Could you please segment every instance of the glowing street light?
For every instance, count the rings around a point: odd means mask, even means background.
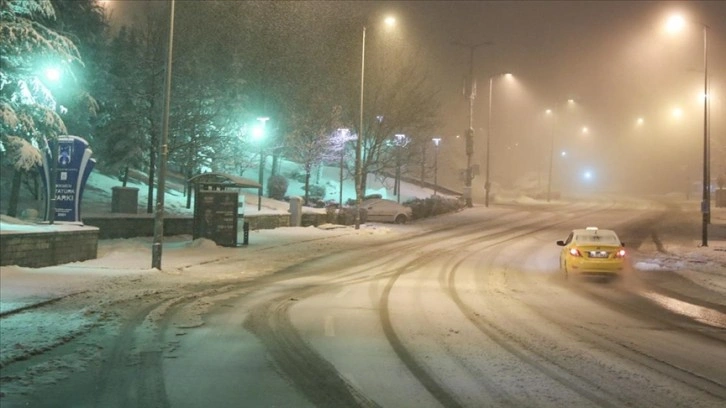
[[[263,126],[259,125],[254,127],[253,128],[251,134],[253,139],[257,141],[259,141],[263,139],[264,135],[264,130]]]
[[[666,22],[666,28],[668,31],[673,33],[682,31],[686,27],[686,22],[685,18],[681,15],[672,15]]]
[[[57,82],[60,80],[61,76],[61,71],[59,68],[55,67],[49,67],[44,70],[45,77],[49,80],[53,82]]]
[[[709,109],[708,74],[708,26],[702,23],[697,23],[702,27],[703,37],[703,52],[704,82],[703,103],[704,109],[703,118],[703,183],[701,208],[702,216],[702,246],[708,247],[708,225],[710,222],[710,142],[708,113]],[[682,15],[673,15],[666,21],[666,28],[671,32],[678,32],[684,29],[688,22]]]
[[[511,78],[514,76],[510,73],[499,73],[501,74],[496,74],[489,77],[489,89],[488,112],[488,123],[486,145],[486,159],[485,182],[485,207],[489,207],[489,201],[491,185],[490,180],[490,156],[491,158],[490,149],[492,122],[492,107],[493,85],[493,79],[503,75],[506,78]]]
[[[362,140],[364,133],[363,129],[364,97],[365,71],[365,59],[366,37],[366,26],[362,26],[361,62],[360,102],[360,110],[358,136],[356,141],[355,160],[355,182],[356,196],[355,229],[360,229],[360,208],[363,194],[362,187]],[[389,27],[394,26],[396,21],[394,17],[389,16],[383,22]]]

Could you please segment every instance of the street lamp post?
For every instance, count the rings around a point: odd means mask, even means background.
[[[704,109],[703,132],[703,180],[702,225],[702,246],[708,247],[708,225],[710,222],[710,144],[708,116],[709,97],[708,88],[708,26],[703,25],[703,42],[704,46],[703,50],[704,70]]]
[[[703,123],[703,171],[702,194],[701,210],[702,214],[702,246],[708,247],[708,225],[710,222],[710,146],[709,123],[709,107],[708,70],[708,25],[701,23],[697,23],[702,26],[703,41],[704,90],[703,95],[704,102]],[[672,31],[680,30],[686,23],[686,20],[681,16],[672,16],[668,22],[668,28]]]
[[[403,148],[407,145],[408,141],[405,134],[395,134],[396,163],[396,172],[394,186],[394,193],[397,197],[397,202],[400,203],[401,195],[401,152]]]
[[[552,175],[553,171],[554,153],[554,123],[553,125],[554,118],[552,118],[550,125],[550,151],[549,156],[550,158],[549,163],[548,178],[548,182],[546,198],[547,202],[550,202],[551,196]],[[546,112],[547,116],[552,116],[552,110],[547,108]]]
[[[476,49],[486,45],[491,45],[490,40],[475,44],[469,44],[458,42],[454,42],[454,44],[468,48],[470,53],[469,64],[468,91],[466,96],[469,100],[468,127],[465,140],[466,148],[467,164],[465,174],[465,189],[464,193],[467,207],[473,207],[472,196],[472,183],[473,175],[471,162],[473,153],[473,139],[474,135],[473,120],[473,106],[476,95],[476,85],[473,76],[473,65],[474,53]]]
[[[489,207],[490,191],[491,186],[490,179],[490,161],[491,157],[490,152],[490,147],[492,123],[492,111],[493,89],[493,79],[499,76],[511,76],[511,73],[501,73],[489,77],[489,88],[487,132],[486,147],[486,159],[485,182],[485,207]]]
[[[362,34],[361,63],[360,101],[360,110],[358,136],[356,141],[355,160],[355,180],[356,198],[355,225],[355,229],[360,229],[360,208],[362,200],[362,165],[361,161],[363,128],[364,93],[365,61],[366,27],[363,25]]]
[[[259,145],[259,153],[260,157],[258,181],[260,186],[260,191],[263,187],[265,156],[264,158],[263,141],[266,135],[265,128],[266,123],[269,119],[269,117],[258,117],[257,120],[261,122],[261,126],[253,128],[253,137],[258,141]],[[262,210],[261,209],[261,202],[262,192],[261,190],[258,195],[258,211]]]
[[[47,216],[49,225],[53,225],[55,220],[56,202],[56,184],[58,175],[59,145],[59,141],[57,137],[54,144],[48,144],[48,147],[51,148],[51,162],[49,170],[50,172],[49,183],[49,197],[46,198],[49,200],[48,206],[49,210]]]
[[[358,137],[356,141],[355,162],[355,178],[356,200],[355,223],[355,229],[360,229],[360,208],[363,194],[362,187],[362,140],[364,132],[363,129],[364,95],[365,75],[365,59],[366,37],[366,27],[362,26],[362,33],[361,58],[360,104]],[[390,26],[395,25],[395,18],[391,17],[387,17],[384,22]]]
[[[438,159],[439,149],[440,143],[442,139],[440,137],[436,137],[432,139],[432,140],[435,146],[435,150],[434,171],[434,195],[437,195],[438,186],[438,182],[437,178],[438,174]]]
[[[161,270],[162,252],[164,228],[165,183],[168,153],[168,141],[171,89],[173,58],[174,19],[175,7],[175,1],[171,0],[169,8],[169,27],[167,47],[167,59],[166,63],[164,110],[163,115],[162,133],[159,140],[158,175],[157,195],[155,212],[154,235],[152,247],[152,267]]]
[[[342,208],[343,202],[343,172],[345,152],[343,148],[341,151],[339,169],[339,208]]]

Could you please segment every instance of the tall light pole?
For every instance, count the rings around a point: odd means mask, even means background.
[[[405,134],[395,134],[396,163],[396,171],[394,187],[394,193],[397,197],[397,202],[400,203],[401,195],[400,191],[401,181],[401,152],[404,147],[408,144],[408,139]]]
[[[436,138],[432,138],[432,140],[435,146],[435,150],[434,171],[434,195],[437,195],[438,185],[437,174],[438,176],[438,159],[439,149],[440,143],[442,139],[439,137],[434,137]]]
[[[703,117],[703,171],[702,194],[701,210],[702,214],[702,246],[708,247],[708,225],[710,222],[710,151],[709,118],[709,106],[708,71],[708,25],[701,23],[697,23],[702,26],[703,40],[703,64],[704,68]],[[667,28],[672,32],[680,30],[686,25],[686,20],[683,16],[675,15],[670,18],[667,23]]]
[[[551,117],[550,126],[550,151],[549,156],[550,158],[549,163],[548,178],[548,182],[546,198],[547,202],[550,202],[551,196],[552,175],[553,171],[554,153],[554,118],[552,118],[553,114],[551,109],[546,109],[546,116]]]
[[[703,175],[702,220],[702,246],[708,247],[708,225],[710,222],[710,145],[709,122],[709,108],[708,69],[708,26],[703,25],[703,43],[704,79],[704,92],[703,96],[704,102],[703,139]]]
[[[253,138],[256,139],[259,145],[259,153],[260,157],[258,181],[260,186],[260,191],[263,187],[264,172],[264,168],[265,160],[263,148],[263,142],[266,135],[266,127],[265,129],[266,122],[271,118],[267,117],[258,117],[257,120],[262,123],[261,125],[254,127],[252,134]],[[262,192],[261,190],[258,195],[258,211],[262,210],[261,209],[261,202]]]
[[[159,150],[158,167],[159,173],[158,177],[157,196],[155,212],[154,235],[152,247],[152,267],[161,270],[161,265],[164,228],[165,177],[168,151],[167,141],[168,139],[171,89],[172,69],[172,50],[174,30],[174,16],[175,0],[171,0],[169,10],[169,27],[167,48],[167,60],[165,84],[165,98],[162,129],[162,133],[159,142]]]
[[[476,94],[476,84],[473,75],[473,65],[474,53],[476,49],[486,45],[490,45],[491,41],[480,42],[482,43],[471,44],[456,42],[452,44],[468,48],[470,53],[469,64],[468,88],[466,97],[469,99],[468,128],[465,133],[466,137],[466,149],[467,163],[465,175],[465,189],[464,193],[467,207],[473,207],[471,186],[473,177],[471,165],[473,150],[473,139],[474,135],[473,118],[473,105]]]
[[[358,136],[356,141],[355,162],[355,177],[356,199],[355,224],[355,229],[360,229],[360,208],[363,194],[362,187],[362,141],[364,133],[363,126],[365,71],[365,59],[366,37],[366,27],[362,26],[362,33],[361,58],[360,104],[360,110]],[[392,26],[395,24],[395,18],[389,16],[385,20],[385,25]]]
[[[367,27],[363,26],[362,33],[361,64],[360,98],[360,111],[358,135],[356,142],[355,159],[355,180],[356,198],[355,225],[355,229],[360,229],[360,207],[362,200],[362,169],[361,156],[362,148],[363,126],[364,96],[365,61],[366,28]]]
[[[489,77],[488,120],[486,146],[486,160],[485,183],[485,207],[489,206],[490,189],[491,185],[490,180],[490,161],[491,157],[490,152],[490,146],[492,123],[492,111],[493,89],[493,81],[496,77],[501,76],[511,77],[511,73],[500,73]]]

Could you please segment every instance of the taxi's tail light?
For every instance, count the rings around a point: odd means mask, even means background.
[[[572,248],[569,250],[569,254],[576,257],[580,257],[581,255],[580,251],[576,248]]]
[[[624,249],[620,249],[616,252],[615,257],[618,258],[624,258],[626,254],[626,251]]]

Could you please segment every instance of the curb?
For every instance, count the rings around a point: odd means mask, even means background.
[[[58,297],[31,304],[2,312],[0,312],[0,318],[3,318],[9,316],[29,310],[41,307],[60,301],[66,298],[87,292],[87,289],[82,291],[76,292],[71,293]]]

